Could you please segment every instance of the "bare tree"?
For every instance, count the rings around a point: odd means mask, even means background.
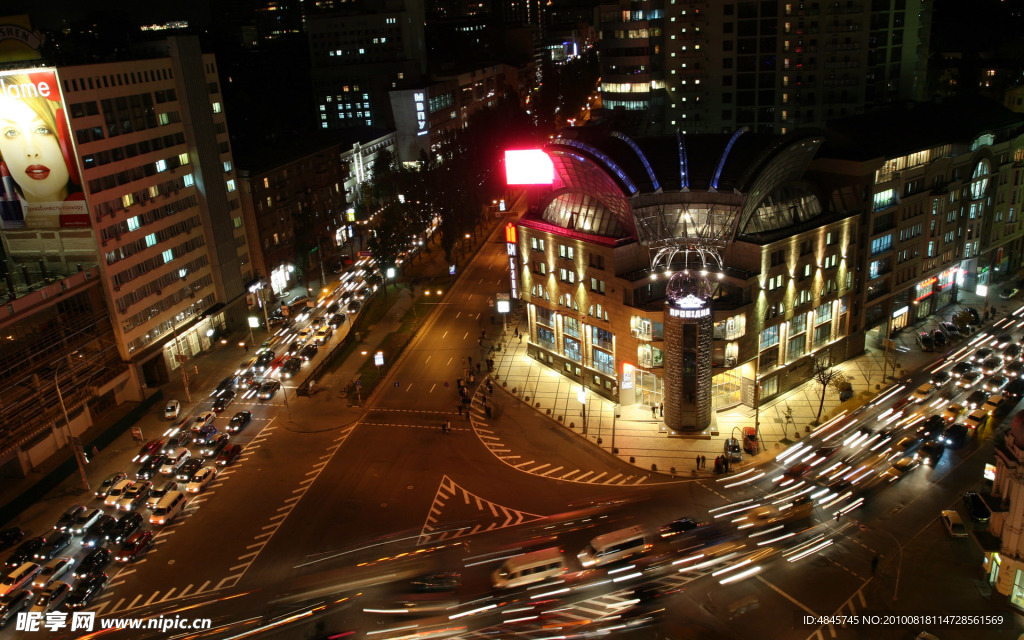
[[[826,354],[815,358],[813,369],[813,379],[817,381],[821,386],[820,401],[815,422],[816,424],[820,422],[820,417],[823,410],[823,405],[827,390],[830,384],[831,384],[840,377],[845,381],[845,376],[838,370],[834,368],[830,354]]]

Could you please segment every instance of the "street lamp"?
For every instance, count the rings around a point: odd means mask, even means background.
[[[588,433],[587,418],[586,412],[587,406],[587,401],[586,388],[581,385],[577,393],[577,398],[582,406],[583,430],[582,432],[585,437]]]
[[[86,491],[91,491],[91,487],[86,473],[84,455],[80,444],[76,444],[66,407],[59,385],[58,376],[61,367],[58,366],[54,372],[54,382],[69,439],[69,444],[72,448],[80,474],[80,478]]]

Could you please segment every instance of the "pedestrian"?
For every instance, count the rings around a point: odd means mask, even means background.
[[[244,348],[246,355],[249,351],[249,348],[248,343],[243,343]]]
[[[706,468],[706,460],[705,456],[702,455],[701,458],[701,466],[702,468]]]
[[[720,457],[716,457],[715,459],[714,466],[714,472],[717,474],[721,473],[721,470]]]
[[[518,341],[521,345],[522,341],[522,334],[521,334],[516,337],[518,337]]]
[[[879,555],[876,553],[873,557],[871,563],[871,571],[872,575],[875,575],[880,559]]]
[[[657,410],[657,406],[656,404],[652,404],[652,415],[653,419],[658,417]]]
[[[477,373],[480,373],[481,368],[481,364],[482,363],[478,362],[476,364],[476,369]]]
[[[518,338],[519,336],[519,332],[517,326],[514,330],[514,336]]]
[[[700,469],[701,457],[702,456],[698,455],[696,457],[696,464],[698,469]]]
[[[482,339],[478,339],[478,346],[482,347]]]
[[[458,412],[461,417],[463,414],[462,404],[458,404],[457,407]]]
[[[664,417],[664,407],[663,402],[659,402],[659,411],[660,417]]]

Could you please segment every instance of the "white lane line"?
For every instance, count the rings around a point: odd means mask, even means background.
[[[172,596],[176,590],[176,588],[171,588],[165,595],[164,597],[159,600],[159,602],[163,602],[168,600],[168,599],[172,597]]]
[[[113,613],[117,611],[122,603],[126,600],[126,598],[122,598],[111,608],[110,613]]]
[[[247,568],[251,563],[252,562],[248,562],[246,563],[240,564],[229,568],[229,572],[232,572],[241,569]]]
[[[256,543],[246,546],[248,547],[245,548],[250,549],[258,547],[261,547],[265,545],[265,542],[258,542],[260,543]]]
[[[583,481],[585,477],[586,478],[590,476],[595,472],[593,471],[588,471],[582,475],[575,478],[574,477],[574,481]]]
[[[107,589],[122,585],[126,581],[122,580],[112,582],[107,585]]]
[[[201,586],[196,590],[196,594],[200,593],[206,590],[206,589],[209,585],[211,581],[209,580],[208,580],[204,582],[202,586]]]
[[[192,584],[188,584],[182,591],[179,595],[178,597],[180,598],[185,597],[186,594],[191,590],[194,585]]]
[[[546,476],[545,477],[562,469],[563,469],[562,465],[557,467],[553,468],[539,475],[544,476]]]
[[[596,483],[597,482],[603,477],[607,475],[609,473],[605,472],[602,472],[602,473],[592,478],[591,478],[590,482]]]
[[[289,512],[284,513],[278,514],[268,519],[271,521],[277,520],[279,519],[286,518]]]
[[[289,503],[300,500],[302,496],[294,496],[285,500],[285,503]]]
[[[273,535],[273,532],[268,532],[256,536],[255,535],[254,540],[259,540],[260,538],[269,537]]]
[[[130,609],[134,608],[136,604],[143,596],[142,594],[138,594],[132,601],[126,608],[126,609]]]
[[[150,605],[157,597],[160,593],[160,591],[155,591],[150,597],[144,604],[146,606]]]
[[[277,529],[275,528],[279,527],[280,523],[272,523],[272,524],[262,527],[262,530],[273,529]]]

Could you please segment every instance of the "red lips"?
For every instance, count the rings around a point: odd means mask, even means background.
[[[50,174],[50,169],[43,165],[31,165],[26,168],[25,173],[31,178],[35,180],[45,180]]]

